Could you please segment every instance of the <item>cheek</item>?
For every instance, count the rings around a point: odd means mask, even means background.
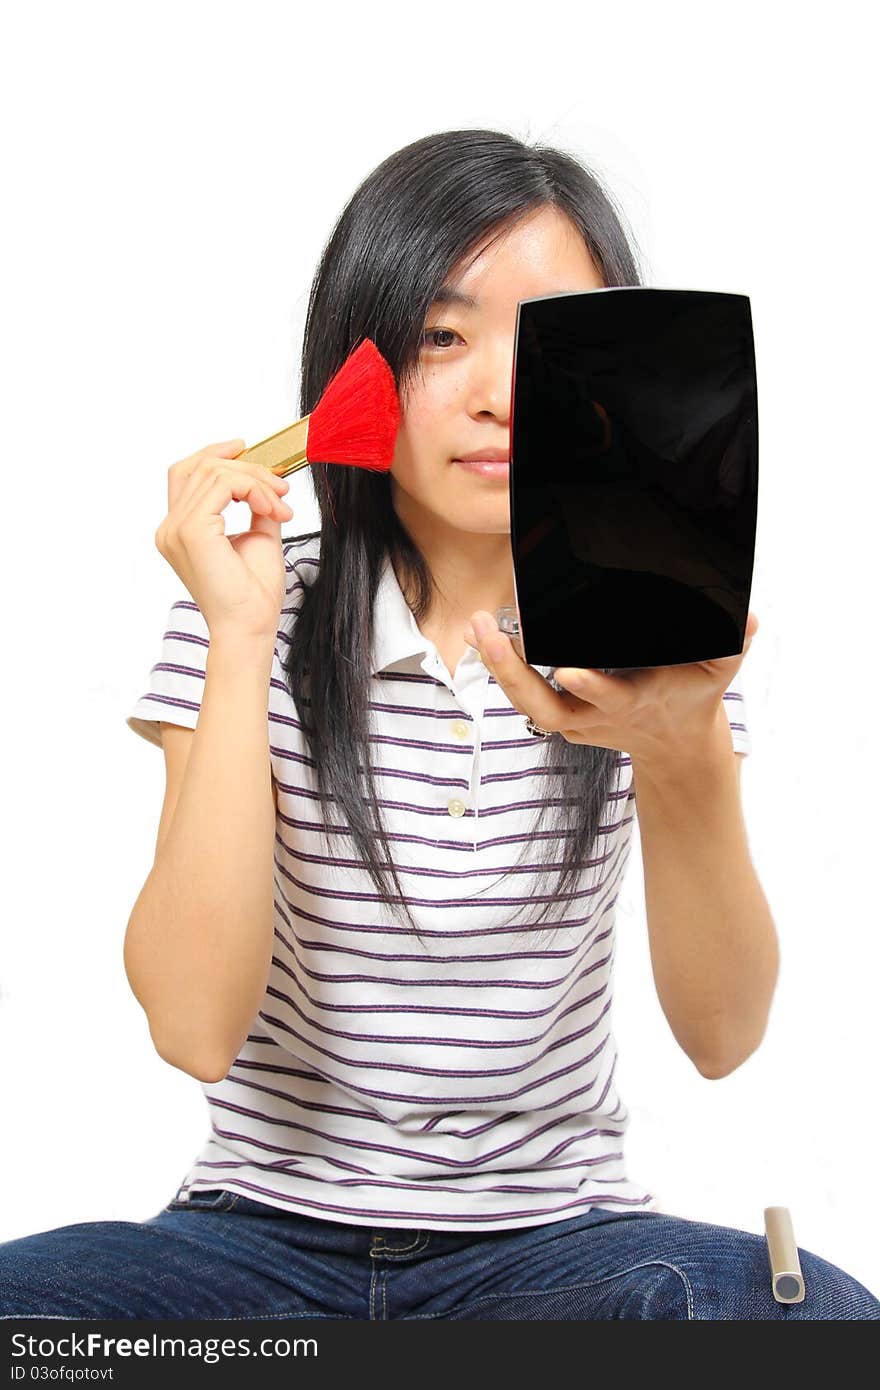
[[[394,457],[394,472],[413,474],[436,468],[438,462],[448,459],[459,445],[453,420],[461,398],[461,392],[446,378],[442,384],[429,382],[429,387],[411,395],[401,415]]]
[[[427,372],[425,386],[413,400],[405,415],[414,431],[435,429],[440,425],[450,421],[461,407],[463,384],[451,370],[433,376]]]

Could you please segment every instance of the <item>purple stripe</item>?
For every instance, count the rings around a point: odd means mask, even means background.
[[[233,1082],[247,1089],[279,1097],[298,1109],[326,1115],[339,1115],[379,1125],[384,1129],[394,1128],[392,1123],[376,1113],[323,1102],[308,1101],[297,1095],[236,1076],[229,1075],[228,1082]],[[469,1140],[501,1128],[522,1117],[523,1112],[515,1111],[502,1114],[470,1128],[444,1131],[439,1137]],[[536,1108],[529,1113],[535,1114],[539,1110],[556,1110],[574,1098],[578,1098],[595,1084],[595,1080],[587,1087],[583,1086],[576,1088],[566,1095]],[[467,1113],[453,1111],[433,1117],[419,1132],[430,1134],[438,1123],[448,1118],[448,1114]],[[279,1068],[269,1068],[261,1064],[251,1064],[251,1069],[260,1072],[286,1076],[291,1069]],[[259,1147],[286,1154],[290,1151],[286,1147],[279,1148],[251,1136],[248,1141]],[[626,1128],[619,1130],[596,1130],[600,1134],[610,1133],[622,1138]],[[619,1104],[611,1114],[602,1118],[608,1121],[614,1120]],[[225,1083],[213,1083],[212,1096],[218,1086]],[[276,1117],[269,1117],[273,1122],[284,1123]],[[332,1161],[332,1155],[322,1155],[328,1161]],[[619,1122],[626,1125],[622,1118]]]
[[[230,1071],[224,1082],[202,1087],[211,1098],[216,1089],[234,1083],[278,1097],[295,1107],[320,1113],[348,1115],[365,1121],[369,1120],[393,1128],[392,1122],[374,1112],[365,1112],[324,1102],[307,1101],[299,1095],[250,1082]],[[596,1077],[588,1082],[578,1085],[551,1100],[530,1107],[529,1113],[534,1114],[543,1111],[553,1111],[576,1102],[582,1107],[584,1097],[595,1087]],[[247,1064],[236,1062],[234,1066],[244,1066],[250,1070],[284,1078],[291,1077],[320,1084],[323,1078],[312,1073],[289,1067],[252,1063]],[[471,1131],[452,1131],[453,1136],[467,1137],[471,1133],[478,1135],[498,1128],[521,1115],[521,1110],[502,1114],[476,1127]],[[617,1106],[605,1118],[609,1120],[617,1118],[621,1105],[619,1101]],[[616,1053],[608,1083],[615,1073],[617,1058]],[[422,1132],[429,1133],[429,1126],[424,1126]],[[598,1102],[593,1101],[593,1111],[597,1109]],[[436,1118],[445,1119],[445,1113]],[[606,1084],[605,1093],[610,1088]]]
[[[381,1125],[383,1129],[393,1129],[393,1124],[373,1111],[358,1111],[347,1105],[332,1105],[327,1102],[309,1101],[300,1095],[294,1095],[288,1091],[278,1091],[270,1087],[229,1074],[229,1080],[270,1095],[278,1095],[305,1111],[311,1111],[327,1115],[341,1115],[376,1125]],[[510,1111],[467,1129],[445,1130],[442,1135],[469,1141],[509,1124],[511,1120],[520,1119],[521,1111]],[[265,1062],[244,1062],[240,1059],[232,1064],[237,1068],[270,1076],[286,1077],[291,1076],[309,1080],[309,1076],[292,1068],[273,1068]],[[535,1106],[535,1111],[557,1111],[560,1105],[566,1105],[584,1093],[585,1087],[577,1087],[572,1091],[544,1105]],[[447,1120],[458,1115],[467,1115],[467,1111],[447,1111],[429,1120],[421,1129],[421,1133],[428,1134],[443,1120]],[[287,1148],[279,1148],[252,1137],[251,1144],[282,1154],[289,1152]],[[598,1130],[588,1130],[588,1134],[611,1134],[623,1138],[624,1130]],[[602,1117],[611,1122],[621,1106],[617,1104],[611,1114]],[[357,1172],[367,1172],[367,1169],[357,1169]],[[214,1083],[217,1087],[222,1083]]]
[[[388,683],[406,684],[428,686],[442,684],[433,677],[422,672],[417,673],[411,672],[384,671],[374,673],[373,678]]]
[[[282,1170],[289,1165],[298,1170],[297,1175],[311,1181],[322,1182],[327,1181],[307,1171],[304,1164],[325,1157],[312,1150],[285,1150],[269,1145],[255,1145],[249,1136],[215,1128],[215,1133],[229,1140],[286,1154],[284,1159],[269,1163],[254,1159],[204,1160],[206,1167],[229,1170],[251,1168],[269,1173]],[[427,1176],[412,1182],[401,1179],[384,1178],[355,1164],[333,1163],[343,1170],[361,1175],[350,1178],[328,1180],[333,1187],[359,1186],[366,1178],[370,1185],[392,1189],[412,1189],[424,1192],[426,1183],[430,1182],[432,1191],[462,1192],[460,1184],[452,1185],[442,1184]],[[623,1160],[623,1151],[612,1150],[606,1153],[588,1156],[566,1162],[542,1165],[536,1176],[586,1167],[599,1167],[609,1162]],[[620,1137],[620,1132],[601,1128],[594,1128],[572,1138],[571,1143],[576,1143],[592,1137]],[[506,1190],[506,1187],[491,1186],[466,1189],[471,1192]],[[578,1190],[568,1184],[549,1188],[548,1191]],[[478,1178],[485,1175],[478,1171],[471,1174],[461,1174],[465,1178]],[[607,1183],[620,1182],[620,1179],[596,1178]]]
[[[184,642],[201,647],[207,650],[209,646],[209,639],[201,635],[179,630],[172,630],[165,631],[163,640],[168,641],[174,640]],[[195,605],[173,605],[176,606],[189,606],[195,609]]]
[[[613,951],[574,974],[562,994],[548,1006],[531,1010],[508,1010],[432,1004],[411,1005],[335,1003],[316,1000],[306,989],[298,975],[281,959],[273,955],[272,964],[289,977],[310,1004],[327,1012],[383,1014],[407,1014],[489,1018],[498,1020],[507,1019],[540,1019],[551,1015],[585,977],[603,968],[612,958]],[[277,933],[287,947],[296,962],[300,972],[312,978],[317,973],[306,967],[292,946]],[[596,942],[607,939],[612,933],[613,927],[595,938]],[[485,987],[479,982],[475,982],[477,987]]]
[[[361,930],[359,922],[342,922],[337,919],[328,919],[309,913],[303,906],[291,904],[280,885],[278,885],[284,899],[285,905],[292,915],[330,927],[350,929],[354,931]],[[597,909],[595,904],[585,917],[566,918],[555,926],[570,929],[575,929],[588,925]],[[608,891],[617,886],[618,878],[608,874],[599,884],[583,891],[575,896],[582,897],[590,897],[600,893],[611,877]],[[621,869],[625,868],[627,860],[626,847],[619,847],[616,854],[621,861]],[[285,915],[276,899],[276,907],[287,925],[292,929],[291,920]],[[343,895],[337,894],[336,897],[345,896],[347,900],[361,895]],[[287,871],[282,869],[285,877],[291,877]],[[613,906],[610,900],[603,908]],[[517,900],[503,899],[504,903]],[[568,894],[569,898],[576,895]],[[279,939],[284,940],[280,935]]]
[[[441,901],[407,894],[407,902],[413,907],[441,907],[447,910],[454,908],[497,906],[510,907],[522,904],[541,903],[551,900],[573,902],[592,895],[599,891],[601,885],[564,892],[553,892],[542,894],[531,892],[523,896],[509,895],[491,897],[481,893],[478,901],[468,898],[446,898]],[[374,903],[384,902],[377,891],[333,889],[316,884],[309,884],[292,874],[276,860],[276,867],[283,876],[301,890],[320,900]],[[556,925],[573,926],[573,922],[567,921]],[[496,877],[504,872],[500,867],[495,873]],[[294,907],[288,902],[291,912]]]
[[[427,751],[446,752],[462,755],[473,756],[474,744],[460,743],[447,743],[436,740],[409,738],[393,735],[380,735],[372,734],[368,736],[368,743]],[[520,738],[498,739],[482,739],[480,743],[481,752],[491,754],[497,750],[507,750],[517,748],[528,748],[533,751],[535,746],[534,736],[528,735]],[[542,764],[536,764],[528,769],[520,769],[519,773],[561,772],[564,765],[555,764],[545,769]],[[427,714],[433,718],[433,712],[423,711]],[[526,718],[521,714],[517,714],[518,719]]]
[[[398,865],[398,870],[414,877],[440,879],[446,881],[484,877],[496,879],[500,876],[531,874],[545,867],[551,871],[559,871],[562,867],[562,860],[550,861],[544,866],[537,861],[480,867],[464,870],[455,870],[425,865]],[[361,859],[311,853],[288,844],[281,835],[276,834],[275,840],[286,852],[289,858],[300,864],[315,864],[328,868],[359,869],[366,873]],[[601,855],[588,857],[583,862],[585,867],[597,867],[616,857],[616,851],[612,848]],[[306,889],[306,883],[298,881],[288,868],[276,861],[276,865],[285,878]],[[588,891],[595,893],[601,888],[603,879],[599,884]],[[411,844],[415,837],[406,837]],[[611,831],[610,825],[606,830]]]
[[[419,774],[415,770],[372,763],[374,772],[436,786],[469,786],[468,781],[456,777],[452,778],[433,777],[429,774]],[[509,773],[483,774],[481,783],[488,784],[509,780],[523,780],[531,777],[541,778],[559,774],[564,770],[561,764],[547,765],[533,764]],[[369,741],[391,743],[403,747],[407,746],[431,752],[449,751],[452,746],[439,742],[370,736]],[[312,768],[316,766],[314,758],[300,750],[272,744],[270,751],[280,760],[290,761],[297,765]],[[269,724],[295,728],[302,733],[304,727],[295,716],[289,716],[270,709],[268,713]],[[482,752],[491,752],[493,747],[514,745],[499,745],[484,741],[481,746]],[[453,747],[452,752],[473,754],[473,747]],[[534,747],[534,740],[530,738],[523,741],[530,746]]]
[[[565,977],[544,981],[529,981],[498,979],[491,980],[431,979],[405,981],[395,978],[358,974],[339,975],[315,970],[307,967],[299,961],[293,948],[286,943],[308,978],[320,981],[344,984],[380,984],[399,987],[424,988],[445,988],[496,989],[550,990],[565,982]],[[607,931],[596,936],[593,946],[613,933],[613,923]],[[433,1011],[433,1006],[417,1009],[419,1013]],[[606,963],[606,957],[590,968],[598,968]],[[280,961],[273,957],[273,961],[280,965]]]
[[[332,930],[350,932],[361,935],[404,936],[409,939],[413,936],[410,927],[375,924],[348,923],[323,917],[316,913],[305,910],[301,905],[296,905],[295,914],[300,920],[324,926]],[[532,934],[536,929],[532,924],[516,926],[479,927],[468,929],[420,929],[420,936],[425,937],[447,939],[466,939],[487,936]],[[276,900],[276,908],[287,926],[291,928],[290,918]],[[438,1012],[449,1012],[447,1006],[438,1006]],[[393,1009],[399,1006],[388,1006]],[[329,1008],[334,1006],[325,1004]]]
[[[447,721],[462,721],[475,728],[475,722],[470,714],[463,710],[443,710],[408,704],[398,704],[369,700],[367,706],[372,711],[418,717],[427,715],[436,720]]]
[[[404,738],[400,735],[384,734],[367,734],[367,743],[396,748],[412,748],[434,753],[456,753],[467,758],[474,758],[474,744],[451,744],[428,738]],[[481,739],[481,752],[490,753],[499,748],[534,748],[535,741],[531,736],[527,738]],[[268,717],[270,723],[297,730],[301,734],[306,734],[302,722],[293,714],[283,714],[271,708]],[[291,756],[291,749],[278,748],[279,756]],[[269,683],[280,689],[286,688],[275,678]],[[156,667],[156,670],[174,670],[174,667]],[[315,760],[302,758],[313,768]],[[560,765],[554,765],[552,771],[560,771]],[[377,771],[389,771],[384,767],[378,767]],[[194,671],[188,674],[202,674]]]
[[[295,1120],[286,1120],[274,1115],[267,1115],[212,1094],[207,1097],[210,1109],[257,1119],[276,1128],[290,1129],[313,1136],[323,1142],[329,1141],[348,1148],[373,1152],[463,1171],[473,1167],[473,1158],[457,1160],[445,1155],[401,1148],[336,1133],[327,1132]],[[493,1158],[504,1157],[577,1116],[568,1115],[549,1120],[532,1131],[481,1157],[482,1164],[489,1155]],[[282,1093],[248,1083],[242,1082],[243,1087],[277,1095],[282,1099],[287,1099]],[[326,1156],[319,1150],[313,1150],[312,1157],[322,1159]],[[212,1119],[212,1127],[218,1135],[223,1133]],[[290,1152],[286,1146],[280,1152]]]
[[[495,1039],[476,1039],[469,1037],[443,1037],[419,1035],[383,1035],[375,1032],[361,1033],[327,1027],[314,1018],[310,1018],[290,996],[270,985],[267,986],[267,994],[289,1005],[304,1023],[315,1028],[322,1036],[383,1045],[409,1045],[443,1047],[454,1047],[499,1050],[524,1047],[542,1042],[562,1018],[576,1009],[583,1008],[603,995],[609,984],[607,979],[600,988],[581,998],[549,1022],[543,1031],[521,1038],[499,1040]],[[555,1046],[562,1045],[571,1038],[560,1040]],[[383,1063],[377,1060],[374,1064],[382,1067]]]
[[[463,1017],[488,1017],[492,1019],[541,1019],[560,1005],[577,983],[609,962],[610,954],[577,972],[577,964],[566,975],[552,983],[565,988],[563,994],[545,1009],[476,1009],[457,1004],[454,1008],[445,1008],[441,1005],[320,1004],[308,994],[302,982],[283,960],[272,955],[272,963],[292,980],[310,1003],[326,1012],[353,1013],[419,1013]],[[295,948],[276,928],[275,934],[288,950],[300,971],[312,980],[333,980],[345,983],[367,979],[372,984],[387,984],[397,987],[403,982],[398,979],[382,980],[374,976],[330,976],[312,969],[303,962]],[[472,980],[469,988],[520,988],[524,990],[545,990],[552,987],[550,983],[527,981]],[[612,903],[608,904],[599,917],[584,950],[584,956],[588,955],[599,941],[604,941],[613,936],[613,922],[602,932],[597,931]],[[409,980],[410,986],[424,987],[439,983],[431,980]]]
[[[303,565],[317,569],[318,559],[306,553],[304,548],[306,544],[302,537],[296,537],[283,544],[292,547],[299,544],[304,552],[295,560],[294,569]],[[317,537],[307,543],[310,545],[318,545],[319,541]]]
[[[462,1069],[420,1066],[413,1063],[384,1061],[377,1065],[375,1059],[357,1059],[344,1056],[320,1045],[283,1021],[261,1009],[258,1016],[265,1022],[283,1031],[302,1045],[344,1067],[369,1071],[375,1070],[448,1079],[452,1081],[481,1080],[497,1077],[515,1077],[529,1070],[559,1049],[585,1038],[596,1029],[611,1007],[613,1000],[612,995],[591,1023],[544,1047],[536,1055],[517,1065],[497,1068]],[[512,1100],[528,1091],[547,1084],[592,1060],[606,1046],[609,1036],[606,1032],[594,1050],[563,1069],[532,1081],[518,1091],[490,1095],[430,1098],[430,1103],[465,1103],[476,1104]],[[360,1093],[388,1099],[425,1102],[425,1096],[407,1095],[403,1096],[367,1090],[354,1086]],[[327,1073],[327,1079],[343,1087],[352,1085],[347,1080],[338,1081]],[[268,995],[275,993],[269,988]]]
[[[152,669],[153,672],[164,671],[191,676],[200,680],[204,683],[205,678],[204,671],[199,668],[188,667],[183,665],[167,662],[159,662]]]
[[[269,1164],[256,1160],[243,1160],[250,1166],[266,1169],[282,1167],[289,1160],[299,1165],[300,1157],[306,1161],[318,1158],[345,1171],[372,1177],[376,1176],[371,1170],[329,1154],[318,1153],[313,1149],[293,1149],[285,1145],[276,1145],[262,1139],[232,1130],[224,1130],[212,1121],[211,1130],[221,1140],[230,1140],[239,1143],[245,1143],[266,1153],[277,1153],[283,1155],[283,1159]],[[622,1138],[626,1131],[595,1126],[574,1137],[573,1142],[583,1142],[590,1138],[599,1137]],[[552,1171],[562,1171],[580,1166],[582,1160],[575,1159],[547,1166]],[[595,1165],[602,1162],[602,1155],[597,1155],[588,1160]],[[462,1137],[453,1132],[446,1132],[456,1137]],[[472,1176],[482,1176],[479,1170]],[[474,1133],[482,1133],[485,1126]],[[423,1188],[424,1177],[419,1184]],[[605,1181],[617,1181],[612,1178]]]
[[[548,805],[557,806],[571,804],[568,798],[547,796],[502,803],[497,806],[481,807],[478,819],[524,811]],[[386,798],[378,798],[376,803],[384,808],[398,809],[410,814],[441,815],[448,818],[448,808],[444,806],[427,806],[423,804],[399,801]],[[290,795],[298,796],[305,800],[318,803],[324,799],[316,789],[294,786],[289,783],[278,781],[279,789]],[[599,826],[599,833],[611,833],[632,822],[634,817],[630,816]],[[626,801],[635,801],[634,791],[630,787],[626,789]],[[303,828],[321,828],[319,823],[300,822]],[[299,823],[282,816],[286,823],[294,825]],[[511,836],[511,840],[532,837],[527,835],[521,837]],[[456,778],[457,786],[468,786]],[[462,848],[461,843],[455,843],[455,848]],[[623,799],[623,791],[615,799]],[[542,832],[549,837],[551,832]],[[497,843],[497,840],[483,843]]]
[[[495,836],[477,843],[476,848],[478,852],[504,845],[516,845],[527,841],[570,840],[577,834],[577,826],[558,833],[554,830],[537,830],[532,833],[511,834]],[[459,852],[464,848],[470,850],[471,846],[454,841],[441,841],[425,836],[392,833],[388,834],[390,841],[397,844],[428,845],[434,848]],[[324,835],[325,829],[323,822],[313,822],[287,815],[279,810],[278,818],[285,826],[298,831]],[[291,857],[312,862],[320,860],[321,856],[307,856],[303,850],[294,849],[277,834],[276,842],[282,845]],[[605,836],[613,834],[623,825],[632,822],[631,817],[599,827],[597,834]],[[603,855],[583,861],[585,866],[603,862],[609,856]],[[362,860],[346,861],[337,858],[336,863],[351,863],[363,868]],[[479,871],[472,869],[461,871],[464,876],[470,876]],[[507,867],[506,872],[519,871],[519,866],[512,864]],[[634,793],[628,791],[626,800],[634,800]],[[538,805],[538,802],[522,803],[525,807]],[[418,808],[409,807],[414,814]],[[533,867],[539,867],[537,861]],[[498,870],[486,870],[493,873]],[[482,811],[479,820],[483,819]]]
[[[306,1181],[330,1185],[335,1188],[358,1187],[372,1187],[391,1190],[412,1190],[425,1191],[425,1180],[413,1182],[385,1180],[373,1177],[368,1178],[324,1179],[306,1171],[296,1163],[296,1175]],[[550,1193],[578,1192],[583,1183],[574,1184],[506,1183],[467,1187],[466,1192],[472,1195],[495,1192],[512,1194],[533,1192]],[[215,1171],[232,1172],[250,1168],[259,1171],[273,1171],[273,1166],[245,1161],[219,1160],[202,1160],[198,1166]],[[606,1161],[616,1161],[624,1158],[621,1152],[610,1152],[605,1159],[601,1157],[582,1160],[583,1164],[562,1166],[588,1167],[598,1165]],[[462,1195],[463,1189],[459,1186],[431,1182],[431,1192],[450,1192]],[[281,1165],[275,1165],[274,1171],[278,1171]],[[620,1179],[605,1179],[607,1183]]]
[[[340,943],[332,943],[304,938],[296,932],[295,939],[302,948],[317,953],[323,952],[350,956],[355,958],[395,963],[417,964],[436,964],[437,957],[410,952],[396,953],[372,951]],[[566,960],[581,953],[581,942],[567,948],[525,951],[509,951],[480,954],[476,953],[443,955],[443,966],[459,964],[484,963],[495,964],[517,960]]]
[[[463,1170],[474,1167],[475,1158],[457,1159],[445,1154],[432,1153],[321,1130],[301,1122],[263,1114],[211,1093],[208,1097],[208,1104],[213,1109],[259,1120],[263,1123],[311,1135],[323,1143],[340,1145],[347,1149],[378,1153],[455,1170]],[[509,1142],[480,1154],[478,1161],[481,1167],[521,1150],[530,1143],[571,1121],[579,1118],[577,1113],[550,1118]],[[276,1095],[281,1099],[288,1099],[284,1094],[231,1077],[229,1081],[246,1089],[253,1089]],[[611,1075],[597,1105],[601,1103],[611,1084]],[[319,1150],[314,1157],[324,1157]]]
[[[558,1206],[550,1207],[510,1209],[490,1215],[465,1212],[447,1213],[425,1210],[388,1209],[355,1207],[315,1201],[301,1197],[292,1198],[273,1189],[237,1179],[235,1187],[230,1186],[229,1190],[243,1189],[248,1193],[277,1198],[294,1209],[304,1207],[323,1214],[329,1218],[348,1215],[373,1220],[396,1220],[400,1218],[439,1221],[447,1221],[456,1228],[463,1224],[478,1223],[483,1227],[499,1222],[507,1225],[521,1217],[530,1218],[539,1215],[555,1216],[581,1208],[587,1209],[597,1204],[627,1207],[638,1207],[655,1200],[649,1192],[638,1198],[630,1198],[609,1193],[595,1193]],[[625,1178],[614,1181],[626,1182]]]
[[[149,693],[142,697],[142,702],[156,703],[177,709],[187,709],[194,712],[200,711],[200,704],[195,702],[165,695],[160,696]]]

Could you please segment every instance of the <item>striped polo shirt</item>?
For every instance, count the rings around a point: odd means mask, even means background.
[[[281,668],[292,622],[317,571],[320,536],[283,540],[287,583],[268,691],[268,742],[277,789],[274,948],[265,995],[236,1061],[220,1083],[202,1083],[211,1129],[180,1182],[178,1201],[197,1189],[223,1188],[300,1215],[355,1224],[432,1229],[493,1229],[532,1226],[571,1218],[593,1206],[618,1211],[654,1208],[654,1196],[625,1172],[624,1141],[629,1116],[615,1083],[617,1052],[611,1025],[615,909],[633,835],[635,804],[630,758],[622,753],[595,847],[561,919],[530,928],[521,904],[534,900],[544,867],[522,853],[546,784],[541,743],[470,648],[451,675],[432,641],[420,632],[387,558],[376,597],[369,730],[381,809],[399,876],[422,940],[386,908],[346,836],[325,837],[310,753]],[[126,720],[132,729],[161,747],[158,721],[197,726],[210,633],[197,606],[184,589],[173,604],[149,686]],[[736,751],[750,751],[739,676],[723,697]]]

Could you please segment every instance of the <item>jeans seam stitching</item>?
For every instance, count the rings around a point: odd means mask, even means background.
[[[370,1253],[382,1254],[386,1258],[392,1258],[414,1252],[419,1246],[424,1237],[424,1244],[427,1244],[427,1233],[417,1232],[415,1237],[409,1245],[396,1247],[386,1246],[383,1240],[373,1246]]]
[[[468,1304],[449,1309],[446,1313],[421,1315],[413,1315],[417,1317],[447,1317],[452,1313],[462,1313],[482,1304],[507,1298],[511,1299],[527,1297],[536,1297],[594,1287],[621,1277],[636,1270],[658,1265],[672,1269],[682,1280],[686,1289],[689,1321],[694,1318],[694,1303],[692,1286],[684,1270],[670,1262],[662,1260],[644,1261],[596,1280],[586,1281],[547,1289],[507,1291],[487,1294]]]
[[[398,1248],[388,1248],[378,1247],[371,1249],[370,1254],[379,1256],[388,1261],[399,1259],[407,1259],[416,1254],[421,1253],[426,1249],[430,1239],[430,1235],[426,1233],[424,1237],[420,1236],[410,1246]]]

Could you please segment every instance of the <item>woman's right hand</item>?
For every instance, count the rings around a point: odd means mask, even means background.
[[[203,615],[211,635],[274,639],[287,587],[280,528],[294,513],[280,496],[290,485],[263,465],[236,459],[246,445],[241,438],[208,446],[171,466],[168,471],[168,512],[154,534],[157,548],[179,576]],[[231,500],[247,501],[252,513],[250,530],[227,537],[222,513]]]

